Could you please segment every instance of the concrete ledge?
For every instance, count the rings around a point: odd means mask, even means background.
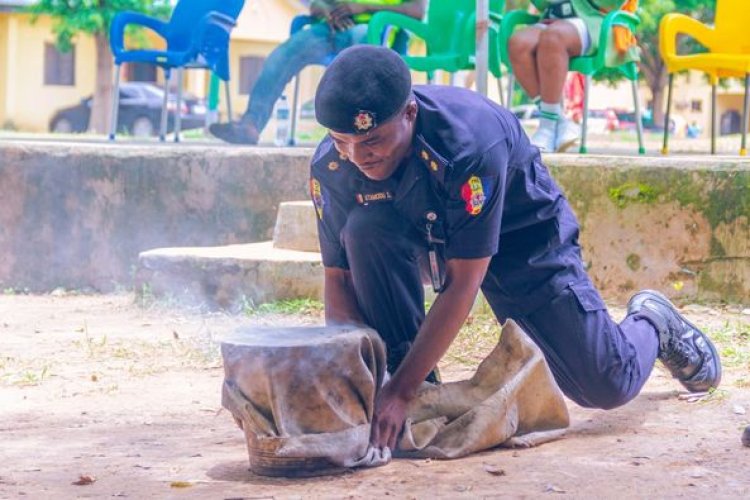
[[[557,155],[545,158],[554,177],[564,189],[581,223],[581,241],[584,259],[596,284],[606,297],[625,299],[635,290],[648,287],[664,290],[668,295],[692,299],[717,299],[742,302],[750,302],[750,161],[733,157],[700,156],[655,158]]]
[[[199,145],[23,142],[17,143],[0,143],[0,286],[23,288],[38,292],[60,287],[109,291],[118,286],[131,286],[139,252],[158,247],[205,246],[255,242],[270,239],[280,201],[307,199],[310,149],[245,148]]]
[[[203,145],[28,143],[0,143],[0,286],[43,291],[58,287],[109,290],[118,285],[132,286],[139,252],[162,247],[213,246],[270,240],[279,202],[307,199],[308,165],[312,149],[240,148]],[[592,276],[607,298],[625,298],[636,289],[653,286],[676,296],[750,302],[750,162],[736,157],[628,157],[552,155],[544,159],[567,194],[583,225],[581,242]]]

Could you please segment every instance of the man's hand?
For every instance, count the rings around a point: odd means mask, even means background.
[[[397,442],[405,421],[407,408],[409,399],[397,393],[394,389],[394,385],[389,382],[380,390],[376,399],[372,424],[370,441],[373,446],[377,448],[383,448],[387,446],[392,450],[396,449]]]
[[[339,28],[348,29],[354,26],[353,16],[367,12],[367,6],[361,4],[350,2],[337,2],[331,11],[330,16],[333,25]]]

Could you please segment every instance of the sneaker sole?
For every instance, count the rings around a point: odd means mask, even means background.
[[[678,312],[677,313],[681,319],[692,328],[702,334],[706,340],[706,343],[711,351],[714,358],[718,361],[717,366],[717,379],[713,388],[716,389],[720,384],[722,376],[722,368],[719,355],[711,339],[700,329],[686,318],[685,316]],[[665,296],[660,292],[652,290],[644,290],[644,292],[648,292],[654,294],[655,296],[652,300],[659,302],[663,305],[669,306],[677,310],[676,306]]]
[[[561,153],[565,152],[571,147],[575,145],[579,140],[579,138],[575,138],[560,144],[557,148],[555,152]]]

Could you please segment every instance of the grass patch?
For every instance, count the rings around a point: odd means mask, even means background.
[[[37,386],[50,377],[50,365],[38,359],[27,360],[23,360],[15,358],[5,357],[0,363],[0,385],[22,387]]]
[[[731,367],[743,367],[750,370],[750,323],[742,320],[726,320],[722,324],[706,328],[706,333],[715,343],[721,355],[723,365]]]
[[[306,299],[294,299],[278,301],[256,305],[249,303],[244,306],[244,313],[249,316],[259,316],[267,314],[312,316],[319,316],[324,311],[324,305],[318,300]]]

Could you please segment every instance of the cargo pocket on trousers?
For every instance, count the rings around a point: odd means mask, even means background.
[[[574,283],[569,286],[582,310],[586,312],[593,312],[601,310],[606,310],[606,306],[598,292],[590,282],[582,282],[580,283]]]

